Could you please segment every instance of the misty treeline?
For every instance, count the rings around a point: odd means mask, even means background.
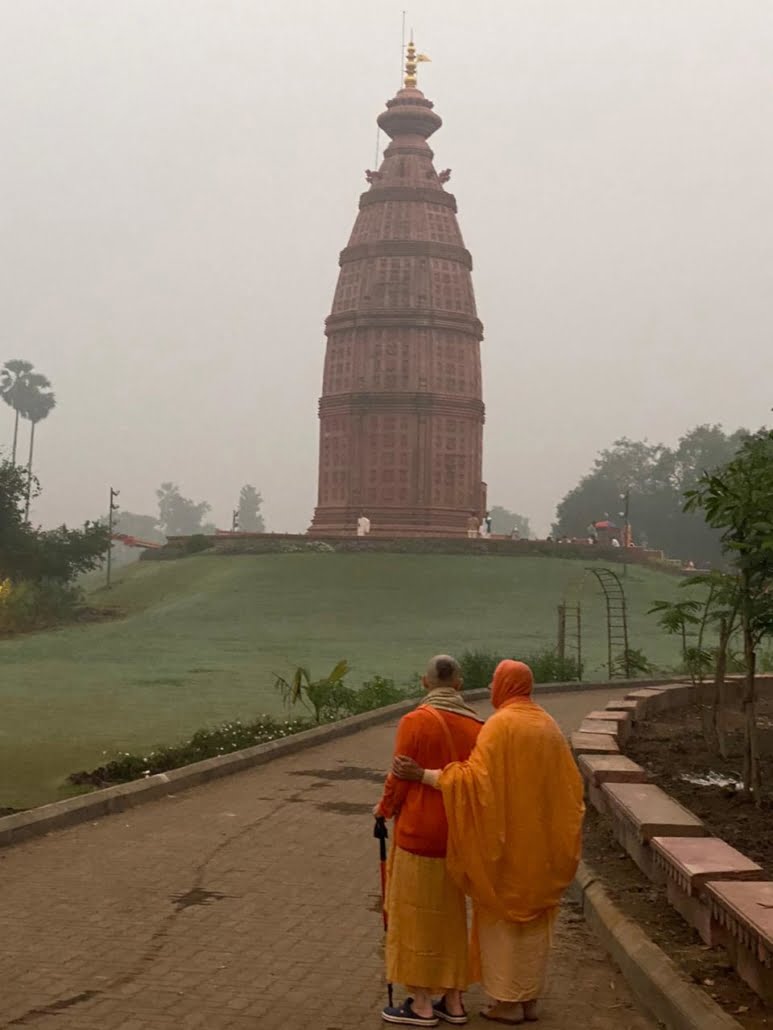
[[[665,552],[669,556],[693,561],[697,566],[722,562],[721,532],[706,519],[703,511],[695,507],[685,512],[685,495],[696,488],[703,474],[719,469],[732,461],[751,434],[744,428],[727,434],[719,424],[695,426],[683,436],[674,447],[621,438],[599,454],[592,469],[558,504],[553,536],[586,537],[589,524],[607,517],[621,525],[624,516],[625,494],[629,493],[628,512],[635,543]]]
[[[493,535],[512,536],[514,531],[519,538],[524,540],[531,539],[532,533],[529,519],[522,515],[511,511],[501,506],[493,506],[489,512],[492,524],[492,531]]]
[[[208,518],[212,506],[206,501],[196,501],[183,495],[175,482],[163,482],[156,492],[158,507],[157,515],[140,514],[129,511],[119,511],[114,518],[114,532],[127,535],[148,542],[163,542],[165,538],[174,536],[213,535],[217,527]],[[221,529],[234,529],[244,532],[265,532],[265,522],[261,510],[263,499],[261,494],[252,484],[245,484],[241,489],[236,507],[233,511],[229,524]]]
[[[36,429],[39,424],[46,419],[56,405],[56,399],[49,378],[35,370],[33,363],[20,359],[9,359],[0,369],[0,397],[14,411],[11,449],[11,464],[16,466],[19,450],[21,422],[26,421],[29,425],[27,461],[27,491],[25,499],[25,511],[28,516],[33,484],[32,472]]]

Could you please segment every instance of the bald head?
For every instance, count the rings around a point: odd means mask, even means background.
[[[437,655],[430,660],[423,678],[423,684],[427,690],[446,688],[457,690],[461,689],[462,679],[460,664],[450,655]]]

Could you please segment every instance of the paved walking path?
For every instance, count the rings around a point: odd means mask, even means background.
[[[0,1030],[12,1027],[65,1030],[347,1030],[380,1026],[379,1012],[384,1000],[377,844],[372,838],[371,812],[391,753],[394,726],[376,728],[146,806],[0,852]],[[559,927],[552,972],[540,1026],[544,1030],[650,1030],[655,1025],[637,1011],[622,979],[607,961],[576,912],[566,904]],[[574,727],[587,711],[603,705],[612,694],[597,692],[575,697],[555,695],[545,702],[566,730]],[[471,994],[470,1006],[479,1007],[481,997]]]

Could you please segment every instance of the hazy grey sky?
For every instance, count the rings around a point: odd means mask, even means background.
[[[0,358],[27,357],[52,378],[60,405],[39,431],[37,467],[45,492],[34,513],[45,522],[77,521],[104,511],[111,482],[128,510],[155,512],[155,487],[173,478],[187,495],[212,502],[217,524],[226,525],[241,483],[253,482],[263,491],[271,529],[306,529],[316,500],[317,402],[324,354],[323,321],[375,147],[375,118],[399,84],[401,2],[387,0],[0,0]],[[773,8],[769,0],[413,0],[407,17],[433,64],[421,66],[420,84],[446,122],[432,142],[438,168],[450,167],[486,337],[483,346],[484,398],[487,405],[484,468],[491,503],[518,509],[544,532],[558,500],[590,465],[596,451],[620,435],[674,441],[686,427],[704,421],[756,425],[766,421],[773,402]],[[11,410],[0,410],[0,444],[10,439]]]

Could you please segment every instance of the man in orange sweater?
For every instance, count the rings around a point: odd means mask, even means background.
[[[389,858],[386,905],[388,920],[386,959],[388,981],[405,985],[411,995],[400,1005],[383,1009],[384,1022],[414,1026],[436,1026],[441,1020],[458,1026],[468,1022],[461,997],[468,984],[466,897],[450,878],[445,868],[448,827],[441,794],[420,783],[400,780],[389,774],[375,816],[395,819],[392,847]],[[422,680],[427,696],[419,707],[400,719],[394,754],[409,756],[425,768],[441,768],[454,761],[466,761],[474,746],[483,721],[461,698],[462,679],[459,665],[451,656],[441,655],[432,659]]]

